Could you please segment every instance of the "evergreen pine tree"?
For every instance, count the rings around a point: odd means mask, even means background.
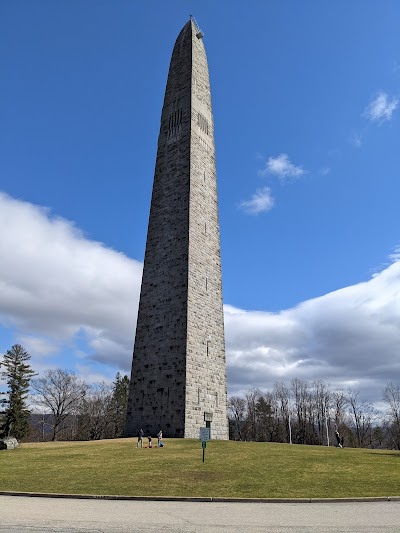
[[[124,433],[128,398],[130,379],[125,375],[121,378],[121,373],[117,372],[115,381],[113,383],[113,405],[114,417],[115,437],[122,437]]]
[[[11,436],[20,439],[27,435],[29,428],[29,420],[30,412],[27,408],[26,401],[27,396],[31,379],[35,374],[31,367],[27,362],[30,360],[30,356],[20,344],[14,344],[3,357],[2,367],[3,367],[8,388],[8,405],[4,413],[3,420],[3,431],[6,436]]]

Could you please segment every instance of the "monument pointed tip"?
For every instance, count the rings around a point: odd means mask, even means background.
[[[200,28],[196,20],[193,15],[190,15],[190,21],[189,21],[192,25],[197,38],[201,39],[204,35],[203,31]]]

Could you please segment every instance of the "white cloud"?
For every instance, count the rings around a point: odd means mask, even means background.
[[[32,351],[32,366],[38,372],[57,366],[73,368],[84,377],[96,381],[112,376],[116,367],[126,372],[130,368],[142,267],[140,263],[86,238],[68,221],[51,217],[47,210],[0,194],[0,226],[8,229],[0,233],[0,323],[17,328],[16,339]],[[365,282],[338,290],[281,312],[248,311],[225,305],[226,338],[229,392],[235,393],[257,386],[261,388],[272,387],[274,380],[289,380],[294,377],[309,379],[324,379],[333,385],[347,387],[350,382],[372,400],[379,400],[384,384],[390,381],[400,382],[400,253],[395,249],[391,264]],[[57,350],[66,363],[60,364],[51,355]]]
[[[257,190],[250,200],[242,201],[239,206],[242,210],[249,214],[254,215],[258,214],[262,212],[271,210],[274,205],[274,200],[272,196],[270,188],[266,187]]]
[[[297,307],[277,313],[243,311],[225,305],[226,339],[229,383],[231,392],[239,392],[254,386],[265,388],[271,387],[276,380],[289,380],[295,377],[307,379],[324,379],[336,386],[347,387],[350,379],[371,400],[379,400],[385,383],[392,381],[400,381],[400,362],[397,349],[400,344],[400,261],[396,261],[369,281],[333,292],[318,298],[303,302]]]
[[[59,350],[68,348],[72,356],[83,342],[85,351],[90,346],[88,356],[101,361],[106,360],[115,367],[129,368],[141,280],[142,264],[106,247],[101,243],[88,240],[72,223],[62,219],[52,217],[48,210],[28,203],[16,200],[0,193],[0,227],[8,229],[0,232],[0,324],[17,327],[19,338],[29,346],[35,356],[49,355],[49,349]]]
[[[399,99],[395,97],[390,99],[387,93],[380,91],[377,95],[375,99],[366,107],[363,113],[363,116],[372,121],[382,123],[385,121],[391,121],[393,113],[398,107]]]
[[[282,180],[289,177],[293,178],[297,178],[303,175],[304,171],[302,167],[296,166],[290,162],[289,157],[287,154],[282,153],[276,157],[269,157],[264,169],[260,171],[260,175],[264,176],[268,174],[272,174],[278,176]]]

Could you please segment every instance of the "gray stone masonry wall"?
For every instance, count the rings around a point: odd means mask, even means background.
[[[193,21],[189,21],[182,30],[175,44],[171,60],[162,112],[138,316],[128,405],[126,436],[136,435],[141,427],[146,434],[155,435],[161,428],[165,437],[185,437],[198,438],[200,427],[205,426],[205,412],[212,416],[211,428],[212,438],[228,439],[226,404],[226,370],[223,321],[220,250],[213,123],[207,62],[203,42]]]

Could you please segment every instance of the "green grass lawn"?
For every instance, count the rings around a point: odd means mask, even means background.
[[[324,447],[266,443],[214,441],[208,443],[203,464],[201,443],[197,440],[165,439],[165,448],[137,449],[134,438],[83,442],[25,443],[18,450],[0,451],[0,490],[76,494],[158,496],[293,498],[400,496],[400,452],[395,451]]]

